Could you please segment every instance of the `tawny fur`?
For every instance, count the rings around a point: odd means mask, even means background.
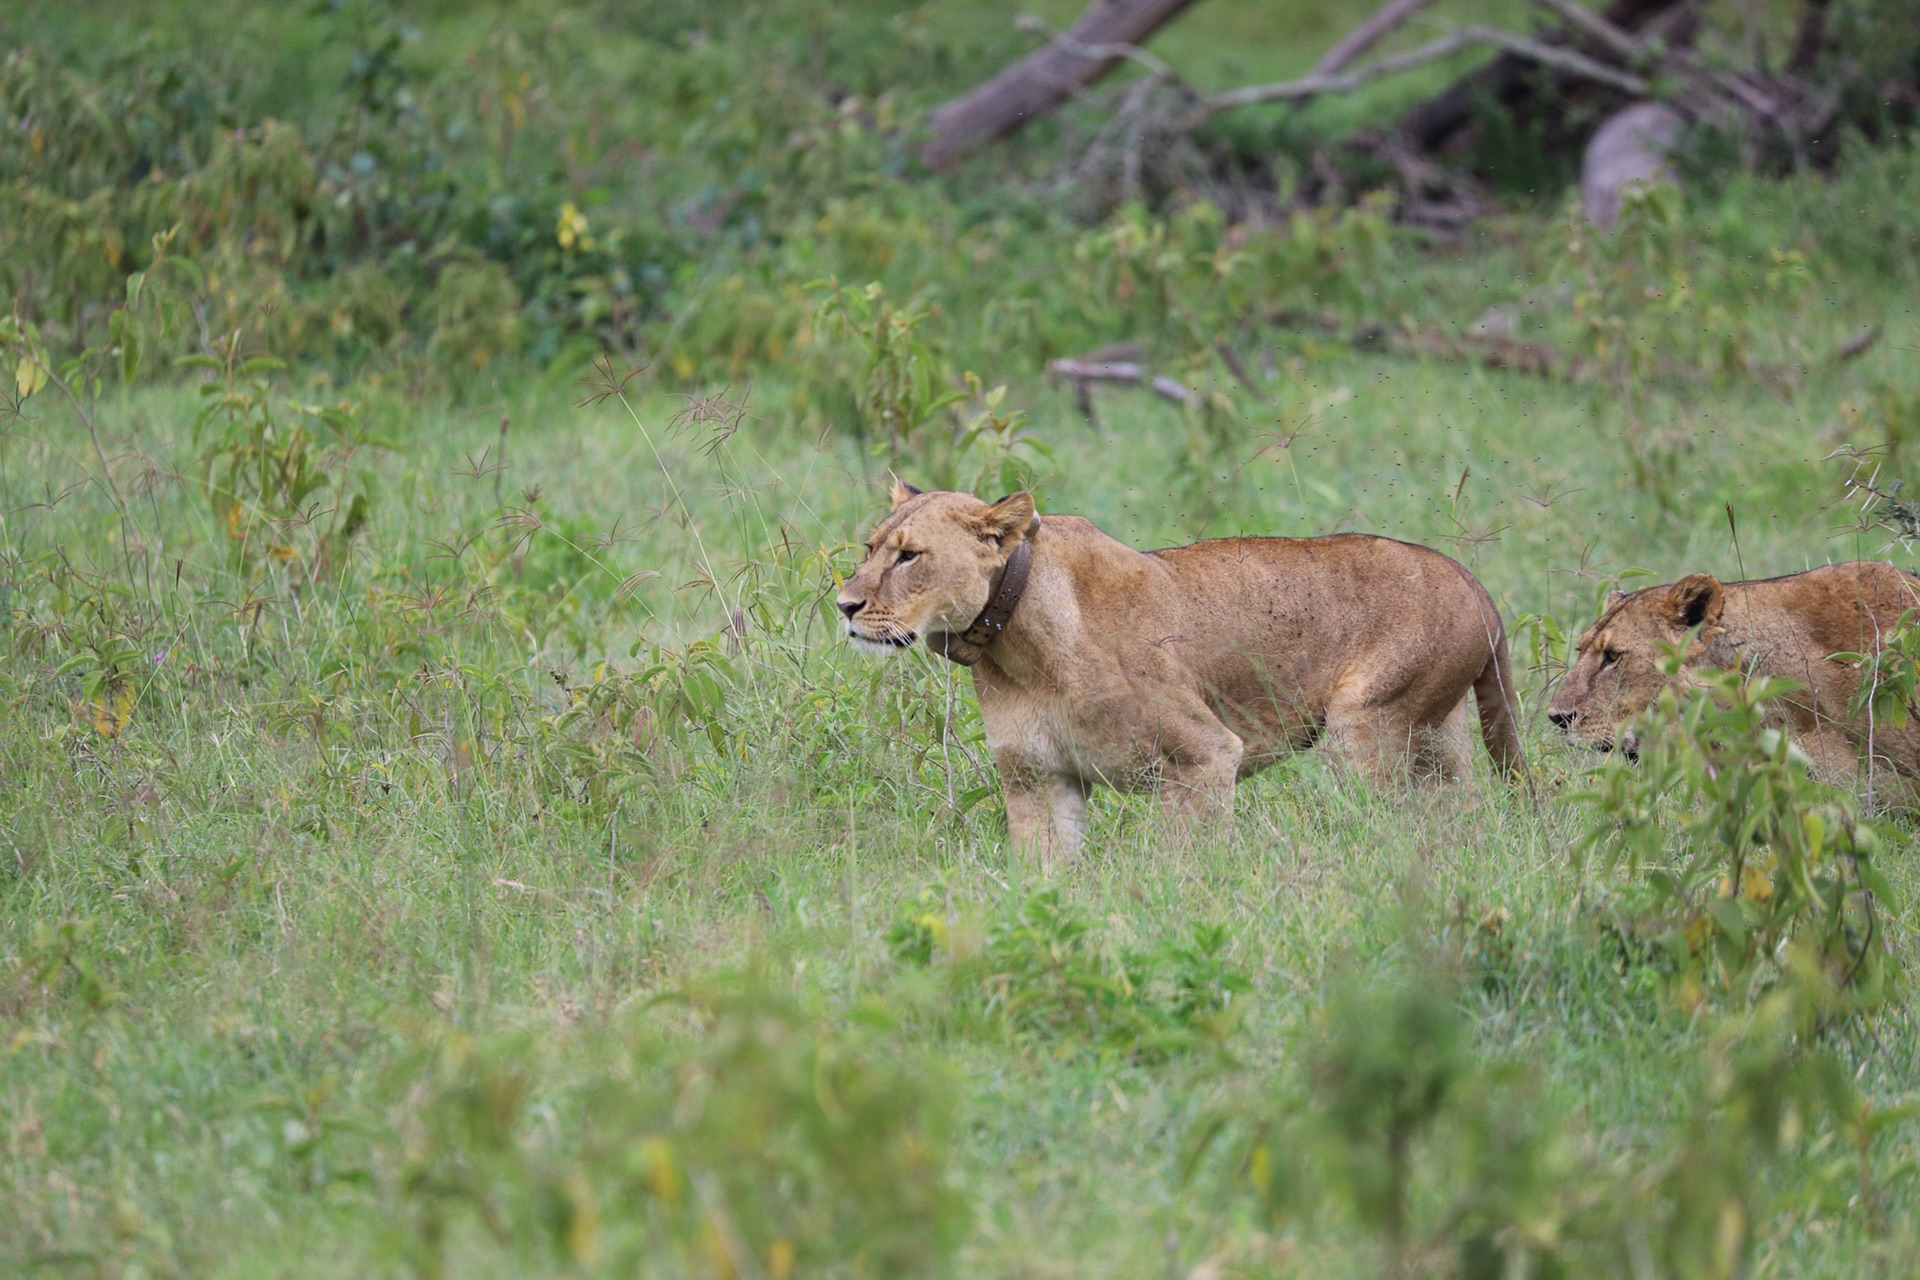
[[[1796,681],[1807,687],[1778,703],[1778,720],[1825,773],[1842,782],[1854,775],[1871,733],[1875,759],[1910,778],[1920,778],[1920,717],[1898,731],[1851,712],[1862,671],[1832,656],[1841,653],[1878,654],[1906,611],[1920,605],[1920,579],[1878,561],[1833,565],[1776,579],[1726,583],[1701,573],[1675,583],[1612,596],[1601,616],[1578,641],[1576,658],[1548,713],[1576,741],[1604,749],[1633,746],[1631,723],[1670,683],[1660,669],[1662,645],[1671,647],[1699,628],[1686,651],[1680,682],[1700,669],[1739,667],[1754,674]]]
[[[869,542],[869,556],[838,597],[853,643],[867,652],[895,652],[934,633],[963,631],[986,603],[1009,556],[1024,538],[1033,540],[1032,577],[1008,627],[972,669],[1015,845],[1048,858],[1072,855],[1084,837],[1087,795],[1094,785],[1159,792],[1179,827],[1229,814],[1237,782],[1291,752],[1322,741],[1372,777],[1461,777],[1472,765],[1465,696],[1475,691],[1483,741],[1503,773],[1525,770],[1512,713],[1513,690],[1503,628],[1491,598],[1461,565],[1433,550],[1378,537],[1343,535],[1314,539],[1226,538],[1147,554],[1128,548],[1082,518],[1051,515],[1037,522],[1031,496],[1021,492],[992,505],[962,493],[918,493],[903,486]]]

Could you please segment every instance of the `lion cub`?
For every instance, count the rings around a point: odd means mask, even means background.
[[[837,597],[853,646],[872,655],[896,654],[918,641],[973,669],[985,727],[1005,793],[1009,830],[1016,846],[1048,858],[1073,855],[1085,834],[1087,794],[1096,783],[1132,791],[1159,787],[1164,807],[1178,824],[1229,814],[1237,782],[1292,751],[1323,741],[1371,776],[1461,777],[1471,766],[1465,694],[1476,696],[1483,741],[1503,773],[1524,772],[1504,630],[1489,594],[1461,565],[1433,550],[1380,537],[1226,538],[1146,554],[1124,546],[1081,517],[1038,515],[1029,492],[990,504],[964,492],[922,492],[900,484],[890,513],[871,534],[865,561]]]
[[[1780,701],[1783,724],[1825,774],[1851,777],[1868,742],[1869,723],[1851,713],[1861,671],[1832,657],[1840,653],[1878,654],[1906,611],[1920,606],[1920,579],[1884,563],[1856,561],[1766,580],[1724,583],[1706,574],[1693,574],[1676,583],[1611,596],[1601,616],[1577,641],[1577,657],[1549,709],[1549,718],[1575,741],[1602,749],[1635,750],[1631,721],[1656,700],[1669,681],[1660,669],[1662,647],[1688,641],[1681,680],[1694,669],[1740,667],[1749,672],[1799,682],[1806,687]],[[1911,778],[1920,778],[1920,719],[1900,731],[1877,725],[1872,747],[1875,757]]]

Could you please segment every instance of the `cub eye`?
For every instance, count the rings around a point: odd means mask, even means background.
[[[906,564],[917,558],[920,553],[918,551],[902,549],[897,555],[896,564]]]
[[[1600,669],[1604,670],[1618,662],[1623,655],[1621,651],[1609,649],[1603,651]]]

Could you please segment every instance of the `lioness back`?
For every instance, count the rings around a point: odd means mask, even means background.
[[[1451,712],[1465,691],[1489,675],[1491,692],[1478,692],[1484,729],[1493,724],[1488,744],[1503,767],[1520,767],[1518,745],[1510,724],[1511,686],[1491,665],[1505,660],[1504,630],[1491,598],[1464,567],[1436,550],[1379,536],[1340,534],[1313,538],[1231,537],[1147,553],[1177,581],[1200,633],[1180,647],[1195,668],[1203,671],[1216,708],[1244,737],[1270,751],[1294,747],[1319,736],[1344,707],[1392,705],[1410,723],[1436,722]]]
[[[1376,536],[1347,534],[1315,538],[1236,537],[1216,539],[1148,553],[1169,569],[1195,613],[1225,654],[1238,651],[1257,656],[1317,702],[1331,695],[1334,683],[1358,670],[1436,661],[1470,682],[1485,659],[1487,643],[1502,630],[1491,604],[1462,567],[1435,550]]]

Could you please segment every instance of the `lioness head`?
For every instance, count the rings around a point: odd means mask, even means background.
[[[864,653],[886,656],[902,651],[929,632],[963,632],[988,603],[994,577],[1037,522],[1033,495],[1023,490],[991,504],[966,493],[922,491],[897,483],[892,494],[893,508],[869,537],[865,560],[837,597],[851,643]]]
[[[1661,669],[1663,646],[1671,648],[1699,629],[1685,651],[1683,673],[1703,667],[1726,666],[1735,658],[1722,621],[1725,604],[1723,585],[1712,576],[1695,573],[1672,585],[1612,595],[1600,618],[1577,642],[1577,657],[1550,706],[1549,718],[1575,741],[1604,750],[1619,746],[1632,755],[1636,746],[1630,722],[1655,701],[1670,681]]]

